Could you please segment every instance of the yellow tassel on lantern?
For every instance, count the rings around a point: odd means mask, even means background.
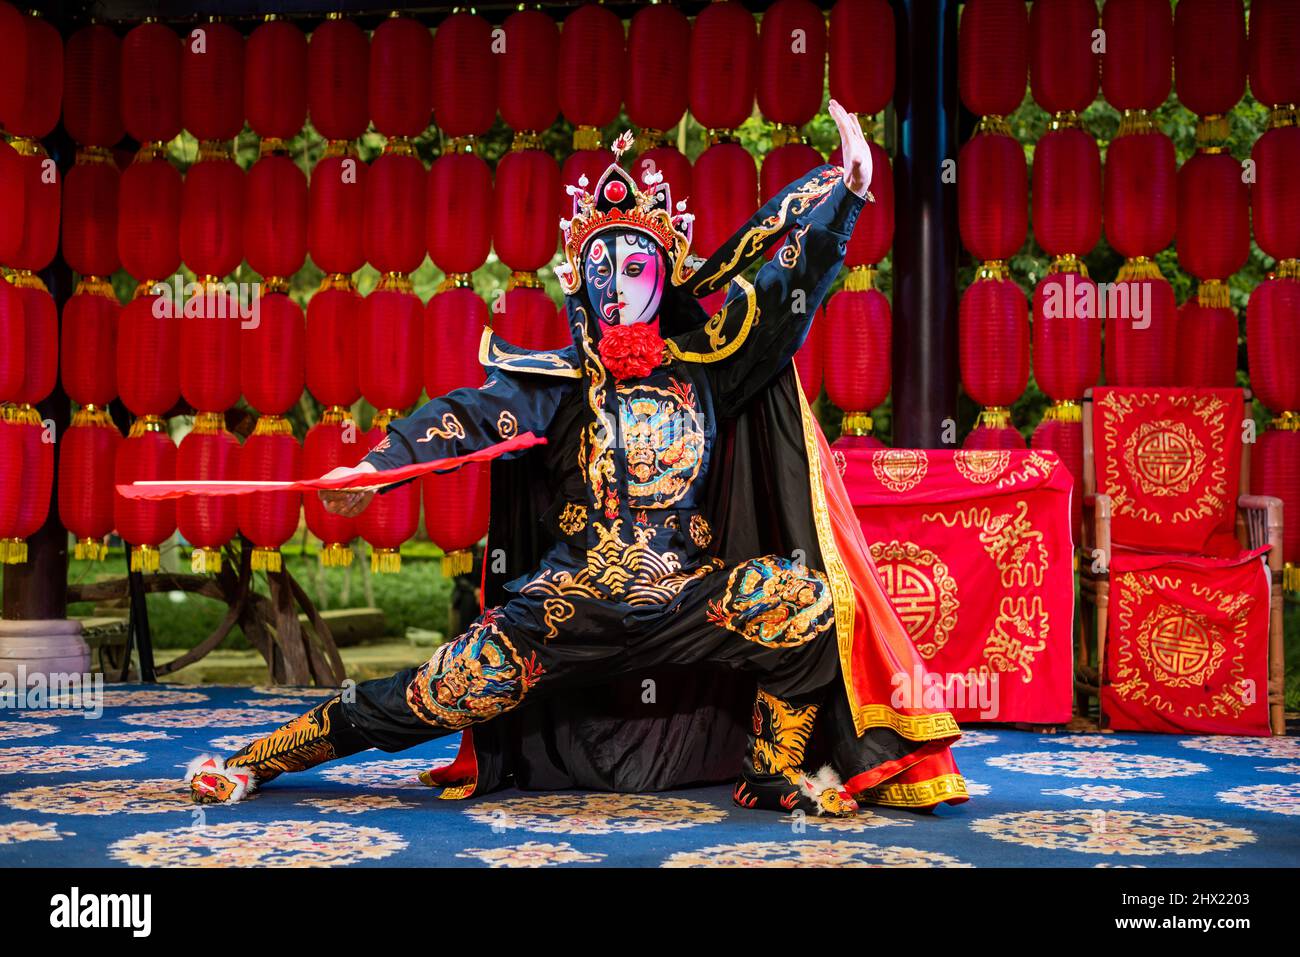
[[[1086,266],[1082,260],[1074,254],[1067,253],[1055,256],[1050,263],[1047,271],[1049,275],[1072,273],[1084,277],[1088,277],[1088,272]]]
[[[253,435],[259,436],[274,435],[292,435],[292,423],[282,415],[266,415],[259,418],[254,429]]]
[[[27,560],[27,545],[25,540],[14,538],[0,539],[0,563],[7,564],[24,564]]]
[[[1074,400],[1057,400],[1046,409],[1044,415],[1044,421],[1075,422],[1082,422],[1082,409],[1080,403]]]
[[[1230,131],[1230,124],[1228,114],[1209,114],[1199,118],[1195,134],[1195,141],[1198,149],[1209,152],[1223,152],[1223,144],[1227,141]]]
[[[1150,257],[1138,256],[1126,260],[1121,266],[1117,275],[1117,281],[1121,282],[1164,278],[1157,265]]]
[[[322,567],[350,567],[353,561],[354,553],[347,543],[336,542],[324,544],[319,553],[319,559]]]
[[[981,410],[978,420],[978,425],[991,429],[1011,427],[1011,415],[1008,407],[990,406]]]
[[[1230,304],[1229,286],[1221,280],[1214,279],[1204,281],[1199,284],[1197,291],[1197,301],[1200,306],[1210,308],[1228,308]]]
[[[130,571],[135,572],[145,572],[149,573],[156,572],[160,569],[160,551],[158,547],[151,545],[137,545],[132,548],[130,560]]]
[[[976,281],[1004,281],[1010,279],[1010,272],[1007,263],[1002,260],[989,260],[982,263],[977,270]]]
[[[464,288],[473,288],[473,284],[472,275],[468,273],[451,273],[446,275],[437,288],[436,293],[442,293],[453,289]]]
[[[1286,259],[1278,262],[1275,269],[1273,278],[1296,279],[1300,279],[1300,259]]]
[[[149,432],[166,432],[166,424],[160,416],[150,414],[138,418],[133,422],[129,434],[129,438],[136,438]]]
[[[396,272],[390,272],[383,274],[374,291],[397,292],[407,294],[413,294],[413,285],[409,276]]]
[[[74,558],[81,560],[102,561],[106,558],[108,550],[107,545],[104,541],[87,537],[76,540],[74,547]]]
[[[543,148],[543,142],[539,133],[531,130],[521,129],[515,131],[511,146],[511,152],[516,152]]]
[[[867,291],[873,289],[876,271],[874,267],[866,265],[856,265],[851,268],[846,276],[843,288],[847,291]]]
[[[253,571],[279,572],[282,570],[282,557],[278,548],[263,547],[259,546],[254,548],[250,564]]]
[[[517,288],[543,288],[543,284],[540,278],[536,272],[518,271],[513,271],[508,280],[506,290],[510,291]]]
[[[473,556],[471,550],[458,550],[444,554],[442,560],[442,576],[449,578],[471,573],[473,565]]]
[[[873,419],[867,412],[846,412],[842,420],[841,431],[843,435],[856,436],[868,436],[872,434],[873,428]]]
[[[439,154],[443,156],[459,154],[477,154],[477,139],[472,135],[452,137],[443,145]],[[575,131],[575,149],[582,148],[577,146],[577,134]],[[599,134],[597,130],[597,144],[599,144]]]
[[[1294,563],[1286,562],[1283,568],[1283,587],[1285,592],[1292,595],[1300,595],[1300,567]]]
[[[575,151],[597,150],[601,148],[601,132],[599,128],[588,125],[578,125],[574,130],[572,144]]]
[[[401,566],[401,558],[399,550],[395,548],[373,548],[371,554],[371,572],[379,574],[399,573]]]
[[[222,557],[220,549],[208,547],[195,547],[191,553],[191,571],[196,574],[216,574],[220,572],[222,567]]]
[[[807,143],[799,127],[789,124],[776,124],[771,134],[772,147],[775,149],[785,145]],[[637,138],[638,148],[643,149],[640,145],[640,137]]]

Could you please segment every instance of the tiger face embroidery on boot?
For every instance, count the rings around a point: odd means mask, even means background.
[[[710,603],[708,614],[710,621],[757,643],[771,647],[787,647],[801,645],[829,629],[834,623],[833,601],[828,581],[822,573],[778,556],[766,556],[741,563],[733,569],[722,597]]]

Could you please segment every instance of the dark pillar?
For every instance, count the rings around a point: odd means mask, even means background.
[[[895,183],[896,221],[893,261],[893,436],[894,447],[941,448],[946,418],[955,420],[958,383],[956,264],[958,250],[956,173],[958,104],[956,64],[958,0],[894,0],[897,42],[897,83],[895,95]]]

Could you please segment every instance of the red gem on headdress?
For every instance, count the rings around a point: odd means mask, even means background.
[[[627,193],[625,184],[617,180],[612,180],[606,184],[604,190],[605,196],[611,203],[619,203],[626,197]]]

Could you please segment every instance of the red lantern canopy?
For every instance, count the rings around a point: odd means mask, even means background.
[[[0,406],[0,467],[6,475],[22,477],[24,473],[24,452],[23,431],[17,423],[12,421],[13,411],[11,407]],[[20,550],[25,549],[20,539],[15,538],[21,491],[19,481],[11,481],[0,486],[0,564],[7,563],[10,552],[16,541]]]
[[[62,217],[62,255],[74,271],[84,276],[108,277],[119,268],[120,262],[117,249],[119,172],[110,151],[101,147],[91,147],[78,150],[76,163],[65,178]]]
[[[249,404],[265,416],[279,417],[288,411],[300,398],[305,383],[305,325],[302,310],[287,294],[286,287],[269,285],[261,293],[257,306],[260,313],[242,324],[239,351],[243,392]]]
[[[878,143],[868,142],[873,158],[873,175],[869,189],[876,201],[863,207],[847,246],[845,261],[846,266],[875,265],[883,261],[892,245],[894,230],[894,199],[892,167],[888,155]],[[832,154],[831,163],[842,163],[842,152],[838,149]]]
[[[758,173],[753,157],[737,143],[718,143],[705,150],[697,159],[692,172],[697,198],[692,204],[695,217],[692,246],[694,253],[702,257],[710,257],[752,215],[758,197]]]
[[[640,128],[642,145],[659,145],[655,141],[660,135],[678,124],[687,108],[689,79],[691,32],[690,23],[681,11],[670,5],[653,5],[640,8],[631,18],[627,38],[627,78],[626,111],[631,123]]]
[[[328,275],[308,303],[306,313],[306,342],[305,371],[307,388],[321,404],[342,410],[352,405],[360,396],[356,358],[356,338],[361,325],[362,301],[348,276]]]
[[[198,161],[190,167],[184,182],[181,210],[180,252],[184,261],[200,279],[224,277],[237,269],[244,257],[244,233],[247,217],[245,211],[245,174],[234,161],[228,147],[207,142],[200,146]]]
[[[131,571],[156,572],[160,566],[160,547],[176,530],[176,509],[174,501],[127,499],[114,491],[114,525],[122,539],[131,546],[130,567]],[[166,423],[156,415],[147,415],[135,421],[126,440],[119,444],[114,464],[114,485],[124,485],[139,481],[173,481],[175,477],[176,449],[167,431]]]
[[[1251,151],[1256,170],[1256,182],[1250,191],[1252,206],[1252,223],[1257,243],[1265,253],[1279,260],[1300,259],[1300,185],[1297,181],[1296,170],[1300,168],[1300,126],[1273,126],[1260,136]]]
[[[0,351],[0,404],[12,401],[21,392],[26,373],[26,319],[22,296],[9,279],[0,277],[0,342],[6,343],[6,348]]]
[[[757,98],[760,110],[768,120],[782,126],[799,126],[810,121],[821,107],[824,85],[827,42],[826,23],[823,13],[812,0],[776,0],[764,13],[760,26]]]
[[[967,394],[982,406],[1008,410],[1026,389],[1029,369],[1030,332],[1026,300],[1018,285],[1001,269],[985,267],[961,297],[959,312],[959,347],[962,383]]]
[[[137,155],[134,162],[122,172],[119,184],[118,217],[118,248],[123,267],[134,277],[143,281],[162,279],[174,273],[180,265],[179,236],[183,186],[181,175],[167,160],[159,148],[145,147]]]
[[[371,547],[371,570],[375,573],[398,573],[401,567],[400,544],[414,536],[418,529],[421,503],[420,487],[416,482],[388,489],[385,494],[376,496],[356,520],[356,527],[361,536]],[[387,428],[389,417],[381,413],[377,415],[371,430],[365,435],[364,448],[371,448],[382,439]],[[457,509],[447,508],[449,500],[444,500],[436,507],[453,511]]]
[[[243,35],[230,24],[213,21],[195,26],[183,39],[180,63],[180,117],[184,127],[201,142],[233,140],[243,130],[245,115],[245,43]]]
[[[1177,381],[1177,318],[1174,293],[1168,282],[1156,274],[1155,278],[1127,279],[1122,269],[1118,280],[1109,287],[1105,313],[1105,372],[1108,385],[1158,387],[1175,385]]]
[[[1221,282],[1210,284],[1209,280],[1224,280],[1244,264],[1249,254],[1249,189],[1242,181],[1240,164],[1228,153],[1201,151],[1187,160],[1178,172],[1178,208],[1176,234],[1179,259],[1184,269],[1203,281],[1198,296],[1203,305],[1228,306],[1226,284]]]
[[[306,37],[296,25],[286,20],[268,20],[257,27],[248,37],[245,58],[244,108],[250,127],[263,139],[287,140],[297,135],[305,124],[307,112],[307,92],[308,46]],[[425,91],[424,101],[427,105],[427,69],[419,78]],[[414,88],[403,91],[403,96],[410,97]],[[428,109],[424,116],[427,124]]]
[[[0,263],[11,263],[21,248],[23,241],[26,197],[25,178],[26,167],[18,153],[6,142],[0,139]]]
[[[118,392],[127,408],[137,416],[162,416],[171,410],[180,398],[179,375],[179,324],[170,296],[155,296],[150,285],[142,284],[137,288],[134,298],[123,308],[120,316],[117,341],[116,374]]]
[[[1209,117],[1228,113],[1242,97],[1245,89],[1247,61],[1248,57],[1244,8],[1241,0],[1180,0],[1174,14],[1175,89],[1180,102],[1198,116]],[[1228,132],[1224,124],[1221,132]]]
[[[368,82],[369,76],[369,43],[365,33],[354,21],[342,18],[337,12],[332,14],[312,31],[307,60],[307,95],[312,125],[326,140],[354,140],[366,131],[369,121]]]
[[[1099,86],[1098,58],[1094,51],[1095,31],[1100,27],[1095,0],[1044,0],[1033,4],[1030,13],[1030,86],[1035,101],[1049,113],[1081,113],[1096,98]]]
[[[326,274],[349,275],[366,263],[363,236],[366,204],[366,179],[369,167],[357,157],[355,150],[338,140],[327,146],[324,154],[312,171],[309,189],[308,229],[308,246],[313,262]]]
[[[435,119],[444,135],[453,138],[480,135],[487,132],[495,121],[497,110],[497,67],[493,44],[493,29],[486,19],[476,14],[458,11],[441,22],[433,38],[433,75],[432,96]]]
[[[1095,141],[1084,130],[1071,126],[1059,126],[1043,135],[1036,147],[1033,168],[1033,228],[1038,242],[1052,257],[1081,256],[1090,251],[1100,238],[1101,224],[1101,169],[1099,152]]]
[[[1273,420],[1272,426],[1257,438],[1251,453],[1251,489],[1254,494],[1273,496],[1282,499],[1284,512],[1283,531],[1283,587],[1290,594],[1300,593],[1300,522],[1284,520],[1300,513],[1300,418],[1293,413],[1288,413]]]
[[[63,42],[57,28],[33,13],[22,16],[23,37],[20,41],[26,48],[25,67],[20,78],[20,95],[7,104],[4,120],[6,130],[13,135],[38,140],[48,135],[58,123],[63,98],[64,64]]]
[[[1250,13],[1249,52],[1249,76],[1252,92],[1256,100],[1266,105],[1275,106],[1300,103],[1300,72],[1295,69],[1296,52],[1300,47],[1300,11],[1291,0],[1253,0]]]
[[[1028,173],[1021,144],[998,127],[983,123],[981,130],[961,148],[958,165],[959,226],[963,244],[977,259],[985,261],[1008,261],[1023,245],[1028,226]]]
[[[396,418],[419,399],[422,386],[423,345],[422,341],[423,307],[411,290],[410,281],[402,277],[385,276],[376,289],[363,300],[359,333],[355,340],[358,359],[359,386],[363,395],[380,413],[386,412],[389,418]]]
[[[18,403],[34,405],[45,399],[53,390],[57,381],[60,344],[57,309],[52,297],[39,277],[27,272],[20,272],[12,278],[21,299],[25,325],[24,344],[24,378],[15,398]]]
[[[697,14],[691,36],[689,82],[689,107],[696,120],[708,131],[730,130],[741,125],[753,112],[757,78],[758,39],[754,17],[740,2],[727,0],[709,4]]]
[[[1074,492],[1071,503],[1073,529],[1076,543],[1081,541],[1083,490],[1083,430],[1080,405],[1072,402],[1054,404],[1047,409],[1042,420],[1031,437],[1031,446],[1036,449],[1053,451],[1058,455],[1074,480]]]
[[[425,475],[421,480],[425,505],[425,528],[430,539],[443,549],[442,574],[447,578],[470,573],[473,564],[472,547],[487,535],[490,511],[490,472],[487,463],[474,463],[449,473]],[[455,508],[445,507],[448,502],[457,503]]]
[[[636,70],[625,49],[624,27],[619,17],[607,8],[593,3],[576,8],[565,18],[560,38],[557,84],[559,110],[574,126],[574,148],[580,150],[594,149],[598,143],[600,129],[617,120],[623,99],[625,72],[637,83]]]
[[[1107,43],[1106,52],[1102,60],[1102,87],[1105,98],[1116,110],[1155,110],[1166,101],[1171,87],[1174,39],[1173,17],[1170,4],[1164,0],[1108,0],[1103,9],[1102,24]]]
[[[308,431],[303,448],[304,475],[321,476],[335,468],[355,466],[368,448],[348,410],[330,407],[325,413],[322,420]],[[327,512],[318,495],[307,495],[302,498],[307,528],[321,541],[320,562],[323,567],[345,567],[351,565],[353,556],[350,543],[357,535],[356,520]]]
[[[558,244],[559,198],[561,194],[560,167],[547,152],[537,149],[517,149],[502,157],[497,167],[494,194],[493,239],[498,258],[513,270],[519,272],[535,272],[550,262]]]
[[[981,116],[1006,116],[1015,111],[1024,99],[1029,65],[1029,21],[1026,5],[1018,0],[968,0],[961,18],[958,40],[958,82],[961,100],[970,111]],[[832,46],[834,50],[836,32],[832,23]],[[892,67],[893,49],[889,53]]]
[[[1018,450],[1026,448],[1025,440],[1017,428],[1012,424],[1009,410],[1004,408],[989,408],[981,411],[977,424],[967,436],[963,443],[963,449],[967,451],[985,451]]]
[[[506,292],[494,305],[493,327],[506,341],[527,349],[540,351],[561,348],[571,343],[572,339],[568,332],[557,328],[555,305],[538,282],[535,286],[532,279],[520,282],[525,274],[516,274]]]
[[[69,37],[64,59],[63,116],[64,128],[74,141],[84,146],[111,147],[124,137],[124,127],[120,110],[121,88],[121,58],[122,42],[110,28],[102,24],[91,24],[78,30]]]
[[[442,154],[431,166],[428,178],[426,227],[428,249],[433,262],[448,275],[471,273],[485,262],[491,250],[493,217],[493,182],[491,170],[481,157],[467,151]]]
[[[221,548],[238,533],[238,503],[233,496],[185,496],[176,503],[176,521],[179,534],[192,546],[191,569],[195,574],[214,574],[221,571]],[[238,442],[226,429],[222,412],[202,412],[196,417],[193,429],[182,439],[177,454],[175,473],[177,481],[216,480],[233,480],[239,477],[238,457],[240,449]]]
[[[1300,313],[1300,277],[1271,277],[1256,287],[1250,298],[1247,311],[1247,344],[1249,359],[1251,386],[1256,396],[1265,407],[1278,413],[1300,411],[1300,377],[1296,371],[1300,366],[1300,323],[1295,322]]]
[[[893,95],[895,75],[895,33],[893,12],[888,0],[837,0],[830,13],[829,56],[829,94],[850,112],[872,116],[884,109]],[[1023,98],[1026,69],[1021,69],[1019,97]],[[970,5],[964,15],[969,16]]]
[[[822,307],[814,317],[803,345],[797,351],[793,360],[801,387],[808,402],[813,404],[820,394],[824,377],[826,308]]]
[[[773,197],[782,189],[803,175],[824,164],[825,160],[820,152],[803,142],[790,142],[770,150],[763,158],[760,173],[760,188],[761,198],[764,203]]]
[[[549,15],[539,10],[522,10],[511,14],[504,22],[504,49],[496,58],[498,65],[498,84],[501,115],[506,124],[517,131],[538,132],[551,126],[558,114],[558,53],[560,41],[558,26]]]
[[[248,172],[245,193],[246,211],[243,233],[245,256],[250,266],[265,278],[287,278],[301,268],[307,252],[308,207],[308,186],[306,177],[290,157],[280,153],[267,153],[264,140],[262,156]]]
[[[181,130],[181,72],[182,42],[169,26],[158,23],[146,22],[132,28],[123,39],[121,62],[121,113],[127,133],[142,145],[161,144],[174,138]]]
[[[382,273],[408,274],[418,268],[425,257],[426,237],[426,203],[427,173],[409,141],[390,140],[383,155],[374,161],[367,175],[365,187],[364,244],[367,261]]]
[[[1106,236],[1111,245],[1126,258],[1152,257],[1173,240],[1175,230],[1176,172],[1175,152],[1172,140],[1152,126],[1148,117],[1138,125],[1121,126],[1120,135],[1111,142],[1107,152],[1104,188],[1104,215]]]
[[[383,21],[375,30],[371,40],[369,70],[369,105],[370,115],[376,129],[387,137],[416,137],[428,127],[432,110],[431,62],[433,42],[428,28],[412,17],[396,16]]]
[[[826,326],[823,332],[825,385],[830,401],[845,412],[841,434],[851,437],[870,436],[873,426],[870,413],[888,397],[891,381],[891,362],[892,322],[889,303],[881,293],[871,287],[872,272],[864,267],[856,267],[846,280],[844,289],[832,296],[827,307]]]
[[[27,545],[25,540],[43,526],[47,517],[54,477],[54,444],[49,439],[39,413],[28,403],[4,411],[9,427],[15,430],[22,451],[16,459],[22,466],[6,485],[14,485],[12,492],[5,493],[15,498],[14,515],[9,538],[0,541],[0,556],[6,564],[19,564],[27,561]]]
[[[119,432],[102,408],[86,405],[74,415],[71,426],[61,440],[58,468],[58,509],[60,522],[75,537],[74,557],[78,559],[103,560],[107,552],[104,539],[114,528],[114,477],[116,452],[121,440]]]
[[[670,187],[675,203],[693,196],[693,172],[690,162],[676,147],[669,145],[661,145],[642,151],[629,165],[629,170],[637,181],[644,185],[644,177],[648,174],[660,173]],[[564,208],[567,216],[571,209],[571,203],[566,202]]]
[[[107,280],[88,275],[80,281],[73,295],[64,306],[61,333],[61,377],[65,391],[73,401],[83,406],[105,407],[117,395],[115,359],[117,348],[117,330],[121,308]]]
[[[1033,373],[1039,388],[1059,405],[1082,399],[1087,388],[1096,384],[1101,373],[1102,353],[1102,323],[1097,284],[1085,275],[1070,271],[1057,271],[1045,276],[1035,289],[1033,308]]]
[[[9,3],[0,0],[0,125],[4,124],[8,117],[18,115],[22,109],[21,102],[24,92],[28,54],[25,27],[22,14]],[[0,529],[4,521],[0,518]]]
[[[237,297],[220,282],[205,282],[185,305],[183,317],[180,321],[184,346],[180,351],[180,383],[181,393],[186,402],[201,413],[223,413],[237,403],[241,393],[240,370],[241,325],[242,319]]]
[[[256,571],[280,572],[282,568],[282,557],[279,549],[297,530],[302,495],[298,492],[257,492],[238,497],[238,529],[255,545],[250,566]],[[294,481],[302,476],[302,451],[286,420],[277,415],[263,415],[238,455],[239,478],[244,481]]]
[[[1237,315],[1232,308],[1203,306],[1193,297],[1185,303],[1178,312],[1177,329],[1177,341],[1182,347],[1177,362],[1178,384],[1186,386],[1224,388],[1236,386],[1236,376],[1239,328]]]
[[[488,320],[487,305],[468,284],[440,290],[425,306],[423,380],[428,396],[440,396],[458,388],[480,386],[484,380],[483,366],[478,362],[479,342]]]
[[[24,198],[23,202],[22,239],[9,264],[20,270],[40,271],[51,263],[58,249],[61,203],[61,192],[56,170],[44,148],[39,142],[31,139],[15,139],[12,144],[17,153]]]

